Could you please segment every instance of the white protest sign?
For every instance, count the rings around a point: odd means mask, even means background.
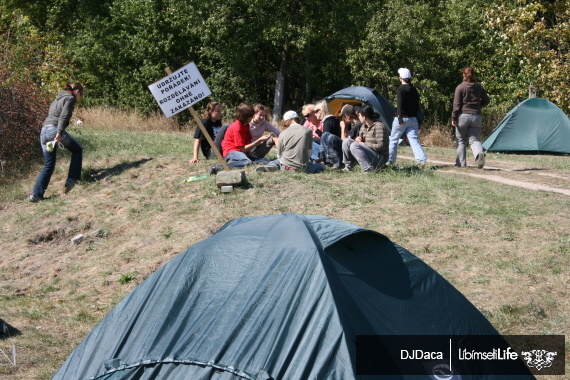
[[[211,92],[198,70],[195,64],[192,62],[168,76],[148,86],[150,90],[166,117],[170,117],[186,109],[197,102],[204,99],[209,96]]]

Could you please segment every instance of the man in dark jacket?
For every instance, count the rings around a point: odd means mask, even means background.
[[[418,166],[418,167],[423,168],[427,159],[418,138],[418,119],[417,119],[420,103],[418,90],[411,84],[411,73],[409,69],[405,68],[400,68],[398,72],[401,83],[397,90],[397,114],[393,122],[390,138],[389,153],[389,162],[392,163],[396,162],[398,143],[401,136],[405,133],[408,139]]]

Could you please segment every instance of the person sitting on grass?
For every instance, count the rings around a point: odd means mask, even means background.
[[[258,104],[253,107],[255,113],[251,122],[249,123],[250,127],[250,132],[252,136],[252,142],[261,137],[265,132],[269,132],[271,134],[271,138],[265,142],[262,143],[252,150],[251,154],[256,157],[261,158],[266,156],[275,144],[281,131],[271,124],[266,120],[267,110],[265,106],[261,104]]]
[[[318,120],[323,122],[323,133],[316,129],[315,132],[320,135],[321,155],[321,160],[331,164],[335,168],[340,168],[342,164],[342,145],[340,121],[337,117],[332,115],[326,101],[325,100],[318,102],[315,108],[315,114]]]
[[[218,132],[222,126],[222,105],[218,102],[215,101],[208,103],[202,122],[213,142]],[[203,133],[201,128],[197,127],[194,136],[193,158],[188,163],[199,163],[199,150],[201,150],[205,158],[214,158],[215,154]]]
[[[323,128],[322,123],[318,120],[316,116],[315,105],[313,104],[305,104],[302,109],[302,114],[304,118],[303,126],[308,128],[312,130],[312,135],[314,138],[315,143],[320,144],[320,135],[316,131],[318,130],[322,135]]]
[[[302,113],[304,120],[302,123],[303,126],[310,129],[312,132],[313,143],[312,144],[312,152],[311,157],[312,161],[318,161],[320,156],[321,148],[320,142],[320,138],[316,131],[322,132],[322,123],[320,123],[315,114],[315,104],[305,104],[302,109]]]
[[[237,108],[236,113],[236,119],[227,129],[223,140],[221,144],[222,148],[222,154],[229,167],[236,168],[240,168],[255,163],[265,163],[269,161],[260,159],[252,154],[252,150],[270,139],[271,135],[264,135],[253,141],[250,130],[250,123],[255,113],[252,106],[242,102]]]
[[[389,138],[390,132],[382,122],[374,120],[374,111],[372,107],[368,105],[364,105],[359,109],[358,116],[362,124],[359,135],[356,139],[348,138],[344,140],[342,144],[343,160],[345,167],[342,171],[347,171],[351,170],[355,160],[361,166],[362,172],[370,172],[379,167],[383,166],[387,163],[389,152]]]
[[[343,140],[350,136],[351,131],[353,126],[358,122],[357,116],[353,106],[349,104],[345,104],[341,109],[339,114],[341,131],[341,139]]]
[[[321,172],[325,169],[324,164],[311,162],[311,151],[313,142],[311,130],[301,125],[299,115],[294,111],[287,111],[283,117],[284,122],[283,125],[284,129],[280,134],[277,147],[278,153],[278,160],[273,161],[267,165],[258,167],[255,171],[274,171],[278,169],[291,171],[295,172],[299,171],[311,174]]]

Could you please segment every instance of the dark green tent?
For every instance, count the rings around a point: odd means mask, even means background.
[[[493,152],[524,152],[565,153],[570,154],[570,120],[564,112],[551,102],[545,99],[537,98],[531,98],[522,102],[510,111],[482,144],[485,150]]]
[[[340,113],[341,109],[344,104],[356,105],[367,104],[372,106],[379,120],[391,129],[394,116],[396,111],[392,104],[375,90],[372,88],[361,86],[351,86],[338,91],[324,99],[328,104],[330,110],[333,115],[337,115]]]
[[[72,353],[55,375],[54,379],[295,379],[356,379],[355,370],[355,336],[360,335],[498,334],[485,317],[449,283],[418,258],[380,234],[335,219],[287,213],[262,217],[244,217],[229,222],[212,236],[194,245],[160,268],[113,308]]]

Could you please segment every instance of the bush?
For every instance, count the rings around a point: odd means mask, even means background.
[[[43,120],[47,114],[47,110],[49,106],[49,100],[40,89],[31,83],[12,79],[10,86],[0,85],[0,161],[2,161],[2,175],[13,174],[28,167],[38,159],[41,155],[38,142],[39,133]],[[9,71],[0,66],[0,83],[6,83],[11,76]]]

